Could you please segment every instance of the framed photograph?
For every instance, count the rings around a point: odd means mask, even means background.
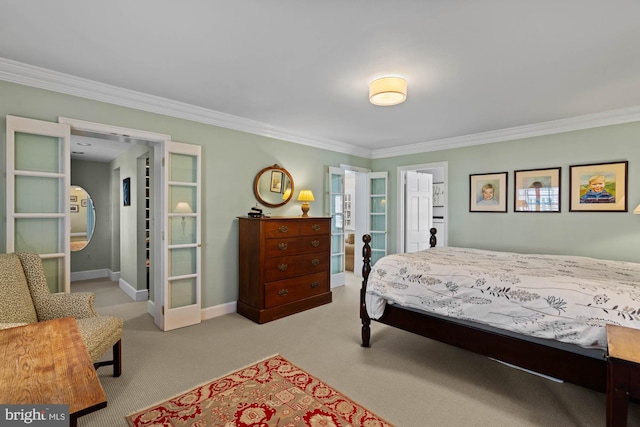
[[[77,195],[70,195],[70,202],[77,202]]]
[[[273,192],[277,193],[281,193],[283,188],[282,184],[283,180],[283,173],[280,171],[275,171],[275,170],[271,172],[271,180],[270,191]]]
[[[558,213],[562,210],[560,206],[561,200],[560,193],[561,167],[556,168],[523,170],[514,171],[514,212],[554,212]]]
[[[470,212],[496,212],[503,213],[507,212],[507,203],[508,193],[507,182],[508,172],[498,172],[500,173],[478,174],[471,174],[469,191],[470,197]]]
[[[131,202],[131,201],[130,177],[123,179],[123,206],[130,206]]]
[[[81,206],[83,207],[87,207],[87,199],[81,199]]]
[[[444,207],[444,183],[442,182],[434,182],[433,185],[433,207]]]
[[[79,206],[76,204],[71,204],[70,207],[70,212],[73,213],[78,213],[79,211]]]
[[[570,212],[627,212],[627,206],[628,160],[619,162],[581,165],[570,165]]]

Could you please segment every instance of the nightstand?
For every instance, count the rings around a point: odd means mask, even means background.
[[[608,347],[607,376],[607,390],[606,423],[607,427],[621,427],[627,425],[629,398],[640,398],[640,330],[614,325],[606,324]]]

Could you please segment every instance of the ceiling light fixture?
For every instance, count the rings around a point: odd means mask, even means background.
[[[375,80],[369,84],[369,99],[372,104],[380,106],[390,106],[399,104],[405,101],[407,96],[407,84],[405,79],[398,77],[384,77]]]

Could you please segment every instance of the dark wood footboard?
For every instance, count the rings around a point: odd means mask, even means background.
[[[494,332],[478,327],[468,326],[424,313],[405,309],[396,305],[387,305],[382,317],[375,321],[502,361],[519,367],[601,392],[606,392],[606,359],[595,358],[523,339]],[[362,347],[370,347],[371,333],[371,320],[367,313],[365,296],[368,278],[371,271],[371,236],[363,235],[364,244],[362,252],[364,263],[362,272],[363,278],[360,296],[360,316],[362,323]],[[436,246],[435,229],[432,229],[432,247]]]

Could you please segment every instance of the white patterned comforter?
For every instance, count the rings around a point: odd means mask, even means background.
[[[449,247],[431,249],[415,253],[390,255],[379,260],[373,267],[368,280],[366,300],[368,314],[373,320],[382,316],[386,302],[455,318],[474,321],[522,334],[576,344],[586,348],[607,348],[605,324],[610,323],[640,329],[640,264],[573,256],[521,254]]]

